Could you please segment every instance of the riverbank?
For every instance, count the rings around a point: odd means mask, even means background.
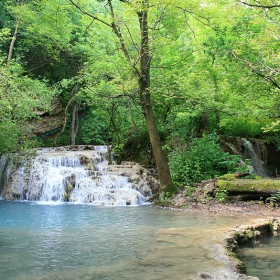
[[[252,221],[247,225],[240,225],[226,233],[226,237],[225,237],[223,246],[226,248],[228,254],[229,260],[234,268],[240,275],[240,279],[260,279],[252,276],[246,276],[247,271],[246,264],[240,260],[238,255],[238,251],[240,244],[248,243],[250,242],[256,244],[260,243],[260,238],[273,233],[273,235],[278,236],[279,231],[280,227],[280,217],[271,217],[267,218],[255,219],[252,223]]]
[[[235,202],[219,203],[214,200],[206,203],[200,203],[192,202],[186,206],[182,207],[175,204],[175,209],[180,209],[185,211],[196,212],[202,212],[214,214],[231,215],[249,215],[269,217],[273,216],[280,217],[280,208],[272,207],[268,204],[264,204],[257,202],[251,201],[253,202],[247,202],[241,201]]]

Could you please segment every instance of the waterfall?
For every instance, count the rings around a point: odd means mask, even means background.
[[[224,151],[228,152],[232,154],[237,154],[241,156],[244,163],[248,158],[251,162],[252,168],[255,174],[264,177],[269,177],[269,173],[267,169],[268,156],[267,149],[265,144],[262,140],[251,138],[249,139],[236,137],[232,137],[222,142]]]
[[[243,150],[243,157],[246,159],[250,159],[252,162],[252,166],[255,173],[263,177],[268,177],[268,173],[266,169],[265,162],[265,155],[263,155],[262,150],[264,149],[261,149],[259,141],[255,140],[253,143],[250,141],[244,138],[242,138]]]
[[[46,148],[38,150],[30,168],[22,167],[16,169],[9,175],[9,179],[2,180],[1,197],[8,200],[15,199],[30,201],[36,201],[42,203],[66,202],[79,203],[90,203],[94,205],[100,205],[111,206],[140,205],[145,204],[152,194],[151,189],[147,181],[148,175],[140,165],[127,162],[121,165],[108,165],[108,155],[106,146],[96,146],[89,149],[78,148],[70,151],[68,147],[52,148]],[[2,166],[0,160],[0,168]]]

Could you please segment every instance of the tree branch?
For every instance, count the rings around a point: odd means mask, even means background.
[[[270,72],[268,75],[263,73],[255,66],[249,61],[239,58],[237,54],[233,51],[232,52],[233,56],[239,61],[240,61],[248,66],[251,71],[252,72],[258,76],[262,78],[273,85],[274,86],[278,89],[280,89],[280,85],[277,82],[273,76],[273,74],[277,73],[277,71],[275,70]],[[272,68],[265,66],[271,70]],[[262,63],[258,62],[262,65],[264,64]]]
[[[14,47],[15,42],[17,38],[17,35],[19,27],[20,22],[20,18],[16,18],[16,21],[14,33],[12,37],[12,40],[11,40],[8,53],[7,64],[9,64],[12,58],[12,55]]]
[[[125,44],[124,41],[121,31],[119,27],[116,23],[115,19],[114,10],[112,4],[112,0],[108,0],[108,4],[109,6],[110,12],[112,19],[111,27],[118,38],[121,46],[122,51],[127,61],[131,66],[133,71],[136,76],[140,76],[139,72],[135,66],[135,63],[133,63],[132,64],[131,59]],[[126,1],[124,1],[127,3],[130,3]]]
[[[256,0],[255,2],[256,4],[249,3],[244,1],[238,0],[236,1],[247,6],[252,7],[264,8],[268,9],[279,8],[280,6],[280,4],[271,5],[267,5],[257,4]]]
[[[190,14],[194,19],[206,26],[210,27],[211,28],[215,28],[211,25],[210,20],[210,19],[201,15],[198,14],[185,8],[178,6],[175,7],[181,10],[186,13]]]
[[[72,0],[69,0],[70,3],[80,11],[84,14],[90,17],[95,20],[100,22],[111,28],[112,28],[112,25],[101,19],[96,16],[89,13],[76,3]]]

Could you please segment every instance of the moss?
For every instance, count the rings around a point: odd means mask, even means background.
[[[168,199],[174,196],[177,192],[178,191],[176,187],[172,182],[170,185],[169,183],[169,185],[165,187],[160,189],[160,191],[158,195],[159,195],[159,200],[166,200],[168,197]]]
[[[176,194],[177,193],[177,189],[175,185],[173,183],[169,184],[166,188],[165,187],[163,191],[166,193],[170,193],[171,195],[172,196]]]
[[[238,272],[242,274],[246,274],[247,273],[247,269],[245,263],[241,261],[240,261],[237,266]]]
[[[280,190],[280,180],[263,179],[259,180],[241,179],[237,179],[229,181],[227,180],[222,179],[218,179],[216,183],[216,186],[220,188],[224,189],[228,191],[236,191],[240,192],[244,191],[248,192],[253,191],[275,191]]]
[[[269,227],[268,232],[273,232],[274,231],[274,227],[272,223],[270,223],[272,222],[268,223],[268,229]]]
[[[234,258],[237,259],[238,259],[238,254],[237,256],[236,252],[230,252],[229,255]]]
[[[68,185],[67,189],[67,193],[69,193],[73,191],[74,187],[72,185]]]
[[[70,201],[69,200],[69,194],[65,192],[64,195],[63,200],[66,202]]]
[[[265,221],[264,219],[264,222],[254,226],[244,226],[237,231],[231,233],[229,237],[225,239],[226,244],[226,248],[229,256],[230,257],[234,260],[236,268],[237,269],[239,273],[246,274],[247,271],[245,263],[240,260],[238,254],[238,250],[239,244],[250,241],[251,240],[259,236],[259,234],[266,234],[274,231],[273,224],[275,220],[274,218],[272,221]]]
[[[226,174],[221,176],[217,179],[227,181],[232,181],[237,180],[235,176],[235,174]]]
[[[252,229],[248,229],[246,232],[246,236],[248,239],[252,239],[254,236],[254,231]]]
[[[169,199],[165,199],[161,200],[162,199],[158,199],[153,201],[153,205],[156,206],[167,208],[170,207],[174,207],[174,206],[173,202]]]

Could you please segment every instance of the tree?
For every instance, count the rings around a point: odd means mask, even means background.
[[[109,18],[104,19],[94,14],[87,11],[75,1],[69,0],[72,5],[79,9],[82,13],[86,14],[93,19],[93,20],[103,24],[111,29],[117,38],[118,38],[121,50],[134,76],[138,81],[138,93],[140,105],[147,124],[151,143],[159,175],[162,196],[166,192],[174,192],[174,186],[172,182],[167,159],[163,151],[151,100],[151,79],[150,73],[151,67],[151,62],[152,58],[150,48],[148,17],[148,13],[150,8],[149,0],[135,1],[118,1],[123,3],[137,15],[139,26],[139,42],[137,54],[133,61],[130,55],[128,43],[123,37],[122,28],[117,20],[121,17],[116,16],[117,11],[113,4],[112,0],[103,1],[104,6],[108,7]]]
[[[31,119],[36,119],[38,116],[36,111],[48,111],[50,108],[50,100],[52,99],[54,92],[46,83],[23,75],[23,69],[20,64],[12,61],[7,65],[5,56],[0,57],[0,106],[1,110],[0,115],[0,154],[8,152],[13,152],[20,149],[25,149],[31,146],[32,128],[28,123]]]

